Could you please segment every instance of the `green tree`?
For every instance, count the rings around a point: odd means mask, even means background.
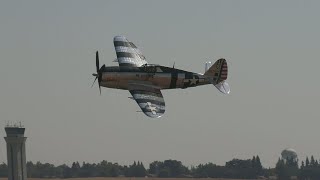
[[[29,178],[36,177],[34,175],[35,171],[35,167],[33,163],[30,161],[29,160],[26,164],[27,172],[27,177]]]
[[[302,165],[301,167],[299,175],[299,179],[302,180],[319,180],[320,174],[320,168],[317,160],[315,160],[314,156],[311,156],[310,160],[310,164],[307,156],[306,162],[308,159],[308,163],[309,165],[302,168]]]
[[[8,168],[6,164],[5,163],[1,163],[3,164],[0,164],[0,177],[8,177]]]
[[[71,167],[72,177],[79,177],[79,175],[81,168],[79,162],[73,162]]]
[[[252,160],[248,159],[250,160],[233,159],[233,160],[226,162],[226,167],[229,168],[251,168],[252,166]]]
[[[148,172],[151,174],[153,174],[158,175],[160,170],[160,169],[164,167],[163,162],[157,161],[155,161],[149,164],[149,168]]]
[[[68,166],[65,164],[58,166],[61,170],[62,168],[62,177],[59,178],[71,178],[72,176],[72,169]]]
[[[255,166],[254,166],[256,170],[256,176],[262,175],[263,173],[263,169],[260,159],[261,158],[257,155],[255,159],[256,159],[255,164]]]
[[[275,170],[276,172],[276,174],[279,180],[289,180],[290,178],[290,176],[287,170],[284,160],[279,158],[278,162],[277,162]]]
[[[310,163],[307,155],[306,160],[306,167],[309,167]]]
[[[252,163],[253,161],[252,159],[244,160],[238,159],[234,159],[230,161],[226,162],[226,166],[225,166],[228,170],[226,173],[228,174],[227,178],[236,178],[247,179],[251,179],[256,178],[257,174],[257,169],[252,167],[255,166],[256,166],[256,157],[254,163]]]
[[[166,178],[170,177],[170,170],[168,168],[164,168],[160,170],[158,176],[158,177],[162,178]]]
[[[134,160],[134,163],[130,166],[128,167],[126,171],[125,176],[130,177],[145,177],[146,175],[146,169],[145,169],[143,164],[141,163],[143,162],[139,162],[139,160],[137,164]]]
[[[315,160],[312,154],[310,162],[310,167],[315,167]]]
[[[231,177],[233,176],[228,173],[231,170],[223,166],[218,166],[212,163],[208,163],[206,164],[200,164],[195,168],[192,169],[192,173],[194,177],[201,178],[222,178]]]
[[[304,169],[305,168],[304,161],[301,162],[301,167],[299,168]]]
[[[54,166],[55,176],[57,178],[64,178],[64,170],[62,165],[59,166],[55,167]]]
[[[253,156],[252,161],[252,168],[255,168],[256,166],[256,158],[257,157]]]
[[[165,169],[166,167],[169,171],[170,175],[170,177],[178,177],[186,173],[187,173],[188,169],[187,167],[186,169],[186,167],[182,165],[181,161],[173,160],[169,159],[171,160],[165,160],[163,164]]]
[[[96,170],[96,164],[93,163],[93,164],[88,163],[84,162],[83,163],[79,171],[78,176],[81,177],[95,177],[99,174],[98,173]]]

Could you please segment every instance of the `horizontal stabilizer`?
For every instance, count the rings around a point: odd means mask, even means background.
[[[218,90],[224,94],[229,94],[230,92],[230,88],[229,84],[225,81],[221,81],[220,83],[214,85]]]

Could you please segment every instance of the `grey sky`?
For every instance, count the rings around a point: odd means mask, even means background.
[[[233,158],[250,158],[254,155],[259,155],[264,166],[273,167],[283,149],[289,147],[296,149],[301,160],[308,154],[320,158],[319,129],[319,82],[320,22],[320,1],[151,1],[37,1],[0,1],[0,76],[1,90],[0,94],[1,136],[5,135],[3,128],[5,121],[22,121],[26,127],[27,145],[27,160],[47,162],[58,164],[79,161],[97,162],[103,159],[127,165],[135,160],[142,160],[145,164],[156,160],[177,159],[188,165],[210,162],[221,164]],[[141,110],[135,102],[127,98],[130,94],[125,91],[103,88],[101,97],[97,87],[89,88],[94,79],[91,74],[95,71],[95,51],[100,50],[100,62],[109,65],[118,65],[110,61],[116,58],[112,40],[115,35],[124,35],[141,49],[149,63],[171,66],[175,60],[176,67],[196,72],[204,72],[204,61],[214,61],[222,57],[227,59],[229,67],[229,81],[232,93],[228,96],[221,95],[214,86],[162,91],[166,102],[166,114],[160,119],[155,120],[135,111]],[[5,140],[0,140],[0,161],[6,162]]]

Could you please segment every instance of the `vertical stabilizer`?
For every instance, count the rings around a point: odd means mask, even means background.
[[[228,68],[227,63],[225,59],[219,59],[210,67],[208,68],[209,63],[206,63],[206,71],[204,75],[209,76],[211,83],[221,92],[225,94],[229,94],[230,93],[230,89],[229,85],[226,81],[226,80],[228,76]]]
[[[213,77],[213,84],[217,84],[227,79],[228,73],[228,68],[227,63],[225,59],[219,59],[206,71],[204,75],[208,76]]]

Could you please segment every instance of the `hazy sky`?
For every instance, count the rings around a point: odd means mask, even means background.
[[[210,162],[222,164],[233,158],[249,159],[254,155],[259,155],[265,167],[274,166],[282,150],[289,147],[296,149],[301,160],[311,154],[320,159],[319,128],[320,130],[319,114],[320,86],[319,82],[320,24],[320,1],[284,0],[280,1],[101,1],[13,1],[0,1],[0,77],[1,89],[0,94],[1,136],[5,136],[4,127],[6,121],[22,121],[26,128],[27,144],[27,160],[47,162],[58,164],[80,161],[97,162],[104,159],[126,165],[138,159],[148,164],[154,160],[177,159],[188,165]],[[97,87],[90,88],[94,78],[91,74],[95,72],[95,51],[100,50],[100,64],[118,65],[111,61],[116,57],[112,40],[115,35],[124,35],[138,46],[146,57],[148,62],[171,66],[174,61],[177,68],[204,73],[204,62],[209,60],[214,61],[222,57],[227,59],[229,67],[228,81],[231,87],[231,94],[227,96],[221,94],[211,85],[188,89],[167,90],[162,92],[166,102],[166,113],[161,119],[150,119],[141,112],[136,102],[129,99],[130,93],[126,91],[103,88],[101,97]],[[0,140],[0,162],[6,162],[5,139]]]

